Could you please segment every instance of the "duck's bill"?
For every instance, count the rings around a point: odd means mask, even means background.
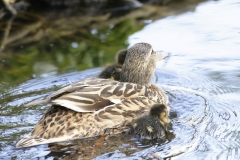
[[[169,55],[170,54],[164,51],[156,51],[157,59],[159,61],[160,61],[168,57]]]

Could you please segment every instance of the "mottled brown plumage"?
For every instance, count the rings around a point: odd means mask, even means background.
[[[149,112],[149,115],[143,116],[139,118],[138,118],[131,123],[131,126],[130,133],[137,137],[141,139],[162,139],[166,138],[167,127],[168,123],[168,110],[166,106],[162,104],[156,104],[152,106]]]
[[[74,139],[91,137],[101,135],[116,134],[126,130],[127,129],[127,125],[131,123],[133,119],[135,119],[146,114],[151,106],[157,103],[168,105],[168,99],[164,92],[157,87],[149,83],[155,70],[156,56],[150,44],[144,43],[138,43],[129,49],[123,67],[124,69],[121,73],[121,77],[120,81],[115,81],[107,79],[93,78],[86,79],[63,88],[57,91],[43,100],[40,100],[29,103],[28,105],[48,104],[53,104],[37,124],[32,132],[19,141],[16,146],[18,148],[42,144]],[[132,71],[132,65],[135,65],[135,69]],[[139,61],[138,63],[134,63],[131,61]],[[137,81],[136,77],[141,78]],[[140,77],[138,74],[142,75],[144,77]],[[146,76],[151,76],[150,78]]]

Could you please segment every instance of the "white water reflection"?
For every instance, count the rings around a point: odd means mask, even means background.
[[[240,11],[240,3],[236,0],[225,0],[223,1],[212,1],[203,3],[197,7],[195,11],[186,13],[179,16],[174,16],[159,20],[152,23],[147,26],[142,30],[132,35],[129,39],[130,46],[138,42],[147,42],[153,45],[154,49],[168,51],[172,53],[171,61],[170,65],[187,68],[189,67],[194,68],[201,67],[202,69],[215,70],[220,70],[226,66],[230,69],[233,65],[229,65],[229,62],[234,63],[240,63],[240,23],[239,19]]]

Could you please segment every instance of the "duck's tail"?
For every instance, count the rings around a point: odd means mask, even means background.
[[[31,136],[31,134],[28,135],[23,138],[16,144],[16,148],[20,148],[33,146],[46,143],[46,139],[45,141],[44,139]]]

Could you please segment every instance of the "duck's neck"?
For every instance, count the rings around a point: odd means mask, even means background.
[[[137,62],[126,62],[126,59],[123,65],[120,77],[120,81],[122,82],[126,82],[135,83],[142,85],[149,86],[151,85],[151,80],[153,76],[155,69],[156,66],[155,61],[151,63],[144,65]]]

